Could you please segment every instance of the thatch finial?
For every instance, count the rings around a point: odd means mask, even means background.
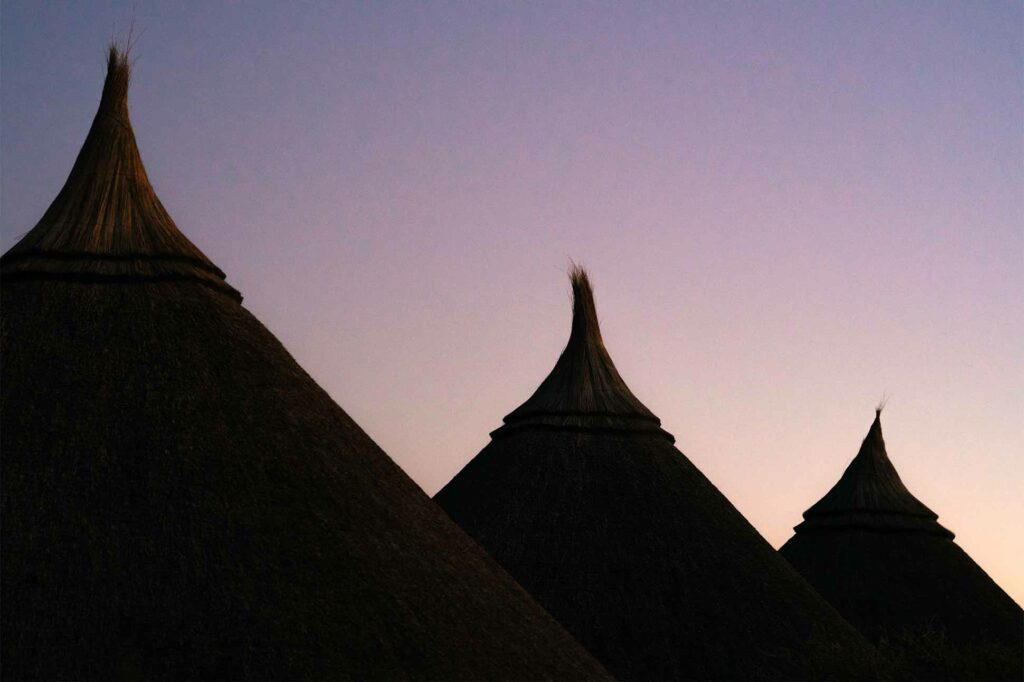
[[[131,65],[129,59],[129,55],[131,47],[130,43],[122,50],[115,42],[111,42],[108,48],[107,65],[107,72],[101,98],[100,111],[107,114],[126,119],[128,115],[127,100],[127,95],[131,74]]]
[[[953,538],[953,534],[937,523],[938,516],[912,495],[901,480],[888,455],[880,421],[880,414],[886,404],[884,399],[876,408],[876,415],[857,453],[835,486],[820,500],[804,513],[805,522],[796,528],[849,527],[912,530]]]
[[[148,179],[131,126],[126,96],[132,71],[130,57],[134,37],[131,30],[122,43],[111,42],[107,50],[107,71],[98,110],[65,184],[37,225],[0,258],[0,271],[5,281],[61,278],[82,281],[196,281],[240,301],[240,293],[225,283],[225,274],[181,233],[157,196]]]
[[[549,420],[547,426],[565,425],[566,420],[573,422],[573,428],[598,422],[607,429],[609,418],[628,421],[627,427],[655,431],[671,439],[671,435],[660,430],[660,421],[630,391],[616,369],[602,340],[591,283],[586,269],[570,261],[569,276],[573,294],[573,315],[571,331],[568,342],[551,372],[529,399],[505,418],[506,424],[534,419]]]
[[[594,300],[593,289],[586,269],[580,265],[572,262],[569,273],[573,296],[573,318],[570,345],[573,340],[603,344]]]

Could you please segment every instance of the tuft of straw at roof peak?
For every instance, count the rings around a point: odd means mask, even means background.
[[[572,331],[570,341],[574,338],[579,341],[591,341],[603,344],[594,299],[593,290],[588,273],[584,267],[572,262],[569,272],[573,295],[573,316]]]
[[[127,119],[127,96],[131,75],[131,65],[129,58],[131,47],[130,42],[123,48],[113,41],[108,45],[107,62],[107,73],[102,92],[100,109],[106,113]]]
[[[888,457],[884,441],[880,419],[880,415],[883,408],[878,406],[875,411],[875,417],[863,442],[858,457],[882,458],[888,462]]]

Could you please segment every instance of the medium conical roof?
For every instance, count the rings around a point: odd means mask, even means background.
[[[570,273],[573,296],[573,318],[569,341],[551,372],[529,399],[505,418],[506,429],[533,424],[586,428],[612,428],[628,430],[657,431],[674,442],[672,435],[660,430],[660,420],[636,398],[621,377],[606,349],[602,338],[589,277],[583,268],[574,265]]]
[[[880,407],[858,453],[835,486],[818,502],[804,513],[805,521],[796,530],[826,527],[862,527],[899,530],[913,530],[947,536],[952,539],[955,535],[937,523],[938,516],[913,496],[902,482],[887,454],[880,423]]]
[[[807,510],[794,535],[779,552],[846,618],[868,637],[895,649],[905,668],[899,672],[915,679],[1019,679],[1023,671],[1024,615],[1019,607],[953,540],[954,534],[938,524],[936,514],[908,492],[887,455],[878,411],[860,450],[839,481],[820,501]]]
[[[606,673],[574,640],[446,516],[313,381],[266,328],[244,309],[218,269],[177,230],[148,185],[126,114],[127,61],[113,50],[100,111],[66,186],[41,222],[2,259],[0,429],[2,660],[3,678],[148,679],[603,679]]]
[[[674,445],[655,415],[635,397],[617,372],[600,338],[590,282],[583,271],[573,270],[574,315],[570,341],[551,374],[524,405],[510,414],[487,446],[435,497],[439,504],[619,679],[817,679],[871,677],[879,660],[873,649],[791,569],[728,501]]]

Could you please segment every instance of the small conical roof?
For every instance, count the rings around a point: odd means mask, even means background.
[[[862,527],[917,531],[954,537],[953,533],[941,526],[937,521],[938,516],[911,494],[900,478],[887,454],[880,421],[881,408],[877,408],[873,422],[857,454],[834,487],[820,500],[804,513],[805,521],[797,527],[797,531],[826,527]]]
[[[589,275],[582,267],[573,266],[570,272],[573,301],[572,325],[569,340],[553,369],[530,398],[505,418],[506,429],[532,424],[585,428],[615,428],[627,430],[654,430],[674,441],[670,434],[660,430],[660,421],[632,392],[621,377],[605,347],[601,333]]]
[[[237,291],[225,283],[225,274],[181,233],[153,190],[143,165],[129,118],[127,98],[131,69],[127,54],[112,45],[108,51],[107,73],[98,111],[66,183],[36,226],[21,239],[0,260],[5,280],[45,279],[71,281],[154,281],[193,280],[241,300]]]
[[[508,416],[487,445],[435,497],[440,505],[618,678],[626,680],[729,679],[851,679],[875,675],[878,661],[875,651],[800,578],[700,471],[677,449],[655,415],[636,398],[619,375],[600,337],[590,281],[581,269],[572,271],[573,321],[569,342],[551,373],[527,402]]]
[[[0,472],[2,533],[0,537],[0,654],[4,679],[607,679],[605,670],[446,516],[311,378],[270,332],[245,309],[220,272],[174,225],[147,182],[127,116],[128,63],[123,55],[112,49],[101,107],[69,180],[40,223],[2,259],[0,297]]]
[[[851,623],[870,639],[895,650],[903,668],[896,675],[913,679],[1019,679],[1024,645],[1024,612],[953,539],[955,535],[937,523],[937,515],[911,494],[903,484],[886,452],[878,411],[858,453],[835,486],[803,515],[805,519],[778,552]]]

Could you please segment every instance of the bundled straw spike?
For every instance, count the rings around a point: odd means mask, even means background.
[[[569,272],[573,298],[573,319],[569,345],[575,343],[588,343],[600,345],[603,349],[603,344],[592,286],[587,271],[583,266],[573,263]]]
[[[128,114],[127,99],[131,76],[131,65],[128,58],[130,47],[122,50],[113,42],[108,46],[107,67],[107,73],[101,97],[100,111],[112,115],[120,115],[127,121]]]

